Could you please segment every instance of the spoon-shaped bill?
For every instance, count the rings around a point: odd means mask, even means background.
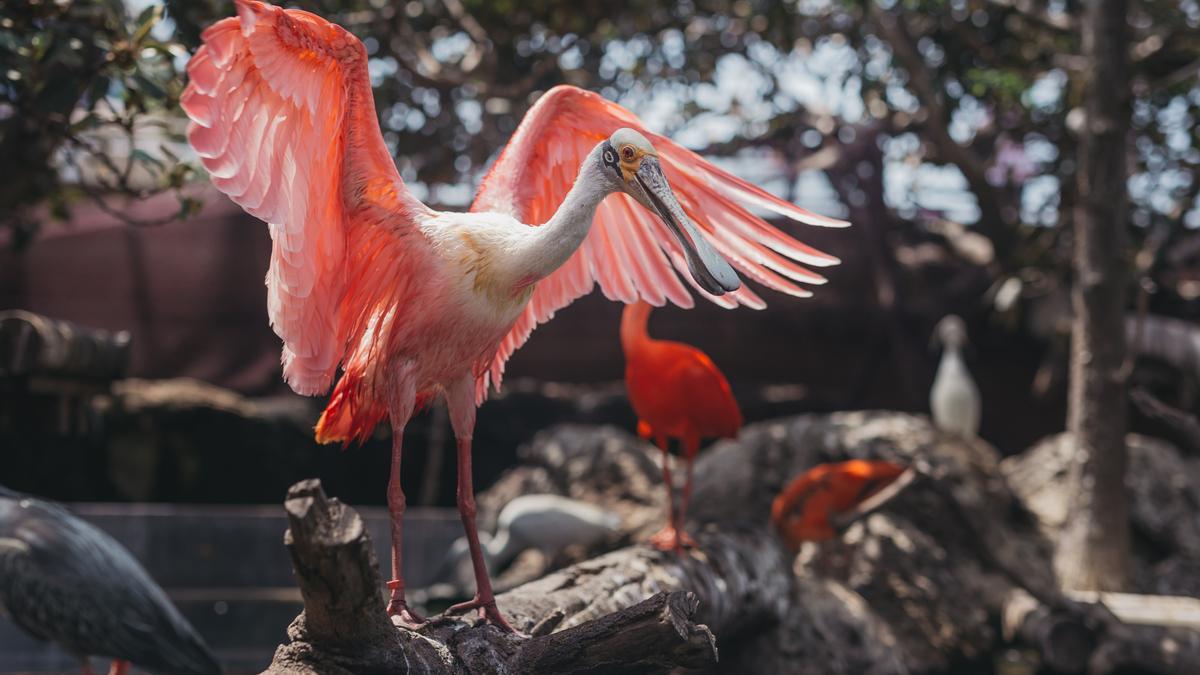
[[[649,200],[649,205],[662,219],[684,250],[690,272],[699,286],[714,296],[737,290],[740,286],[740,281],[735,271],[728,263],[712,246],[680,206],[664,175],[657,158],[645,157],[636,175],[636,181]]]

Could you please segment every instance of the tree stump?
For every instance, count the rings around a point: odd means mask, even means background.
[[[705,623],[735,633],[736,627],[771,620],[780,614],[791,583],[778,542],[764,531],[707,534],[700,539],[703,553],[682,558],[645,547],[630,547],[566,569],[500,596],[497,602],[513,624],[531,635],[528,639],[456,618],[438,617],[418,633],[393,626],[385,614],[378,564],[360,518],[353,509],[325,496],[318,481],[312,480],[293,485],[286,503],[290,526],[285,541],[292,555],[306,610],[289,628],[290,643],[280,647],[268,672],[518,673],[641,672],[713,665],[717,659],[716,641]]]

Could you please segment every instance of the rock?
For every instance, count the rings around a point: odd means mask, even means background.
[[[1131,433],[1127,438],[1129,465],[1126,483],[1130,499],[1130,520],[1135,533],[1134,558],[1135,583],[1137,590],[1149,593],[1200,595],[1200,583],[1195,572],[1200,571],[1200,513],[1195,506],[1200,503],[1200,463],[1186,458],[1172,445],[1162,440]],[[1067,517],[1068,495],[1066,488],[1068,464],[1072,448],[1067,433],[1046,438],[1024,453],[1008,458],[1001,463],[1001,470],[1026,509],[1033,514],[1046,538],[1054,542]]]
[[[925,672],[986,658],[1002,641],[995,628],[1015,575],[1042,589],[1054,586],[1048,544],[1021,510],[999,471],[999,454],[983,441],[966,441],[938,432],[925,417],[887,412],[857,412],[789,417],[746,426],[737,440],[717,442],[698,459],[690,529],[695,533],[753,531],[769,521],[770,503],[788,481],[816,463],[859,458],[922,464],[931,480],[958,504],[953,510],[939,491],[915,486],[901,493],[877,513],[851,526],[840,540],[805,545],[795,560],[794,591],[780,623],[739,637],[718,636],[723,672],[876,673]],[[625,514],[627,535],[636,541],[664,519],[656,451],[631,435],[614,429],[565,426],[544,431],[522,454],[530,463],[504,476],[478,500],[494,510],[528,486],[586,499]]]
[[[794,630],[770,630],[745,643],[740,650],[739,664],[745,673],[792,673],[796,675],[825,675],[829,673],[851,673],[867,675],[887,675],[907,672],[900,650],[899,641],[888,624],[877,617],[863,596],[835,580],[805,575],[798,578],[793,600],[782,622]]]

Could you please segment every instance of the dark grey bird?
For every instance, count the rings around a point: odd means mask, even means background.
[[[58,505],[0,487],[0,608],[14,623],[39,640],[53,641],[83,661],[85,673],[89,655],[114,659],[113,672],[123,672],[126,661],[153,673],[207,675],[221,672],[220,666],[207,645],[133,556],[107,534]]]

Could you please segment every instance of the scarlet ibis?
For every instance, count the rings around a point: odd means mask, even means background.
[[[845,462],[821,464],[813,467],[792,481],[775,499],[772,506],[772,521],[790,547],[797,548],[802,541],[818,541],[832,538],[837,535],[830,518],[852,508],[881,490],[904,473],[905,467],[886,461],[851,460]]]
[[[943,346],[943,352],[930,393],[930,405],[935,425],[942,430],[970,439],[977,437],[980,423],[981,403],[979,391],[963,360],[962,349],[967,342],[966,324],[957,315],[947,315],[935,326],[934,339]]]
[[[112,537],[57,505],[0,487],[0,605],[15,624],[37,639],[55,642],[83,662],[86,673],[89,655],[114,659],[112,673],[125,673],[129,662],[155,672],[188,675],[205,675],[222,672],[211,650],[140,564]]]
[[[393,536],[390,612],[412,627],[423,621],[406,607],[402,570],[401,530],[405,501],[400,480],[401,435],[412,414],[435,397],[444,394],[458,445],[458,504],[473,561],[478,593],[453,611],[478,608],[482,619],[512,630],[496,608],[476,527],[471,471],[471,444],[476,410],[491,385],[499,386],[506,361],[538,325],[598,284],[608,297],[629,303],[640,299],[689,307],[694,303],[680,276],[708,299],[725,307],[765,305],[753,291],[742,285],[731,264],[764,286],[795,295],[810,294],[796,283],[822,283],[823,278],[800,265],[831,266],[838,259],[804,245],[762,220],[751,208],[815,225],[842,226],[847,223],[807,212],[735,177],[664,137],[650,133],[629,110],[576,87],[558,86],[538,98],[485,178],[469,213],[440,212],[425,206],[406,188],[383,141],[372,97],[366,49],[358,39],[342,28],[304,10],[286,10],[254,0],[236,0],[237,14],[206,29],[202,46],[187,65],[190,81],[180,101],[191,121],[187,136],[217,187],[250,213],[268,222],[274,246],[266,282],[271,323],[283,342],[283,376],[295,391],[312,396],[326,393],[340,366],[343,372],[315,429],[318,441],[346,443],[366,438],[385,417],[392,426],[392,460],[387,490]],[[709,224],[697,225],[689,215],[703,214]]]
[[[481,543],[489,572],[500,569],[525,550],[536,549],[548,558],[552,558],[566,548],[573,545],[588,547],[598,544],[619,532],[621,519],[613,512],[582,501],[553,494],[530,494],[516,497],[503,507],[498,515],[496,532],[492,535],[480,533]],[[457,568],[458,562],[469,553],[466,538],[456,541],[448,554],[445,566],[447,571]]]
[[[662,452],[663,476],[668,498],[669,523],[649,541],[661,549],[680,551],[695,544],[685,531],[686,514],[692,490],[694,462],[702,439],[708,437],[735,438],[744,420],[725,376],[703,351],[683,343],[649,338],[647,325],[652,309],[648,303],[640,302],[626,306],[621,317],[620,337],[626,360],[625,381],[630,402],[638,418],[638,432],[641,437],[654,440]],[[669,451],[671,438],[679,441],[687,472],[678,510],[675,506]]]

